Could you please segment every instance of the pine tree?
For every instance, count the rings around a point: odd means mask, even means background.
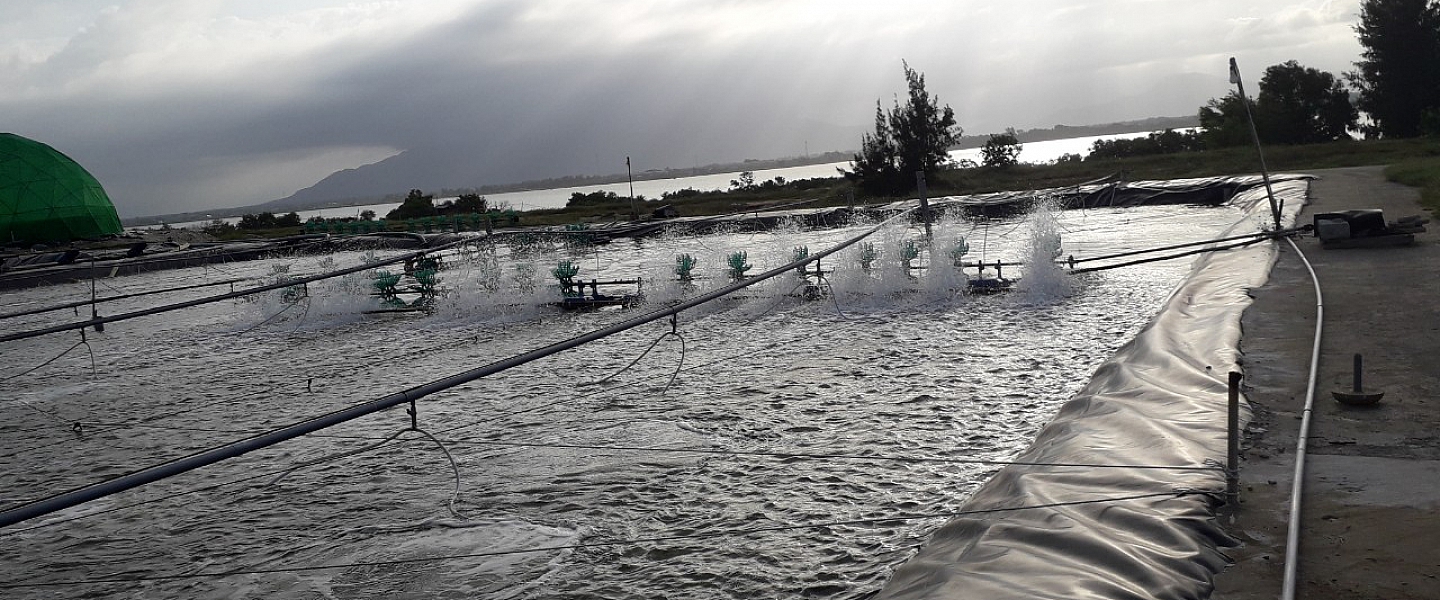
[[[914,174],[921,171],[931,178],[949,163],[949,148],[957,144],[962,133],[956,122],[953,110],[947,104],[942,108],[937,99],[925,90],[924,76],[902,62],[908,86],[907,101],[903,106],[896,100],[894,108],[886,114],[877,100],[874,134],[863,135],[861,151],[853,157],[851,171],[842,171],[847,178],[856,182],[869,193],[883,195],[898,195],[914,189]]]

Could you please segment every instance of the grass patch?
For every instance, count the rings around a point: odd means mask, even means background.
[[[1433,216],[1440,217],[1440,157],[1405,159],[1386,168],[1384,173],[1388,180],[1408,186],[1419,188],[1421,195],[1421,203]]]

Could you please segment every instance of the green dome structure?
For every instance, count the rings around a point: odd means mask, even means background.
[[[16,242],[31,243],[51,243],[98,237],[122,232],[122,227],[114,206],[97,180],[76,162],[48,145],[9,133],[0,133],[0,244]]]

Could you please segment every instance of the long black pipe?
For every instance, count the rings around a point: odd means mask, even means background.
[[[166,293],[237,283],[249,280],[253,278],[234,278],[225,280],[154,290],[102,297],[91,300],[83,300],[0,315],[0,320],[32,315],[101,303],[142,296]]]
[[[1231,249],[1267,241],[1265,237],[1255,237],[1251,239],[1239,241],[1231,244],[1216,246],[1208,246],[1175,254],[1139,259],[1122,263],[1070,270],[1071,274],[1081,274],[1130,266],[1180,258],[1197,254]]]
[[[1293,228],[1276,231],[1265,231],[1209,240],[1177,244],[1147,249],[1069,260],[1057,261],[1059,263],[1078,263],[1111,259],[1178,249],[1187,247],[1254,238],[1267,237],[1277,238],[1291,235],[1301,232],[1304,228]]]
[[[484,377],[670,316],[729,294],[769,278],[788,273],[811,262],[817,261],[864,239],[892,221],[915,210],[910,208],[890,217],[861,234],[827,250],[789,263],[748,279],[742,280],[669,308],[654,311],[624,322],[424,384],[374,400],[319,416],[276,430],[146,468],[124,475],[14,507],[0,513],[0,528],[58,511],[241,455],[428,396]],[[268,287],[275,289],[297,282]],[[367,265],[354,270],[374,267]]]
[[[1153,248],[1082,258],[1055,260],[1057,264],[1063,265],[1113,259],[1185,248],[1241,240],[1247,240],[1261,238],[1279,238],[1305,231],[1305,228],[1291,228],[1278,231],[1265,231],[1222,238],[1176,244]],[[1081,273],[1112,268],[1116,266],[1124,266],[1187,256],[1199,252],[1192,252],[1177,255],[1124,263],[1117,265],[1074,270],[1073,273]],[[1008,266],[1026,266],[1027,262],[971,262],[963,263],[963,267]],[[1235,246],[1227,246],[1219,249],[1225,249]]]
[[[255,287],[219,295],[205,297],[137,311],[102,317],[98,316],[88,320],[53,326],[48,328],[4,335],[0,337],[0,343],[36,337],[150,315],[251,295],[362,271],[385,265],[397,263],[430,253],[439,252],[473,240],[464,239],[385,260],[273,284]]]

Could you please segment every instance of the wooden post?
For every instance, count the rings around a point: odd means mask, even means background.
[[[1238,505],[1238,485],[1239,441],[1239,386],[1242,375],[1232,370],[1229,374],[1228,423],[1228,446],[1226,470],[1226,502],[1233,507]]]
[[[632,221],[638,221],[638,211],[636,208],[635,195],[633,189],[633,177],[631,171],[631,160],[629,156],[626,157],[627,175],[627,181],[629,182],[630,202],[632,213]]]
[[[921,217],[924,223],[927,241],[931,239],[931,224],[932,218],[927,196],[927,192],[925,176],[923,171],[916,171],[915,174]]]

